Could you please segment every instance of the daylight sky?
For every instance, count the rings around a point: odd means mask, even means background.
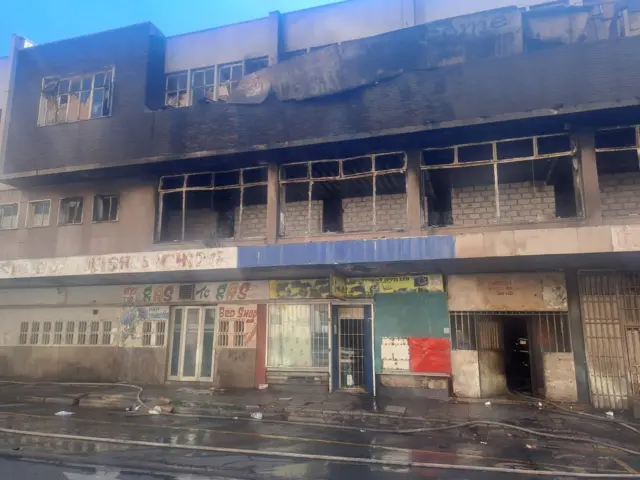
[[[113,0],[103,1],[69,0],[60,1],[44,0],[0,0],[4,9],[0,15],[0,56],[8,55],[12,33],[16,33],[26,37],[37,44],[49,42],[147,21],[151,21],[167,36],[190,32],[266,16],[271,11],[277,10],[285,12],[336,2],[338,0]]]

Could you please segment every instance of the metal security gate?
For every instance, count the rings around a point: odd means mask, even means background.
[[[365,381],[364,350],[364,333],[365,315],[363,306],[354,308],[344,307],[339,308],[339,367],[340,389],[364,389]]]
[[[579,277],[580,281],[580,294],[587,359],[587,363],[592,404],[597,408],[609,408],[622,409],[630,407],[632,397],[640,396],[640,274],[633,272],[612,272],[581,272]]]

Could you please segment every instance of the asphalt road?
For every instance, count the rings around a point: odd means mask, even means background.
[[[514,478],[514,474],[504,474],[366,464],[367,459],[509,468],[600,473],[607,475],[640,472],[640,458],[609,449],[573,443],[546,441],[502,430],[466,429],[427,435],[381,434],[364,430],[346,431],[326,428],[228,420],[214,420],[147,415],[141,412],[136,415],[99,409],[79,409],[67,418],[53,415],[61,409],[53,405],[0,405],[0,427],[13,429],[117,439],[117,443],[56,439],[0,433],[0,478],[49,479],[120,479],[173,478],[182,479],[213,478],[340,479],[371,478],[380,480],[431,478],[454,479],[499,479]],[[254,453],[229,453],[176,449],[176,445],[214,447],[290,453],[347,457],[354,459],[347,462],[276,457]],[[126,445],[127,441],[159,442],[163,447],[136,446]],[[519,479],[542,478],[530,475],[517,475]],[[619,434],[611,429],[611,438]]]

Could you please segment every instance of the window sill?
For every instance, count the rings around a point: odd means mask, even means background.
[[[471,226],[458,226],[454,225],[446,226],[423,226],[421,231],[436,234],[445,234],[449,235],[457,233],[479,233],[496,232],[508,230],[523,230],[555,228],[567,228],[583,226],[587,224],[587,220],[582,217],[578,218],[566,218],[551,220],[543,222],[517,223],[510,223],[506,222],[483,225]]]

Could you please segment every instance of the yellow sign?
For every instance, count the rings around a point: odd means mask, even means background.
[[[331,297],[339,299],[345,299],[347,294],[346,281],[345,277],[340,277],[332,275],[330,278],[330,291]]]
[[[376,294],[383,293],[431,292],[443,292],[444,288],[442,275],[423,275],[396,277],[370,278],[359,278],[347,279],[346,284],[346,295],[350,298],[372,297]]]
[[[329,298],[330,294],[330,283],[329,279],[316,279],[312,280],[292,280],[286,281],[274,280],[270,281],[270,299],[318,299]]]

